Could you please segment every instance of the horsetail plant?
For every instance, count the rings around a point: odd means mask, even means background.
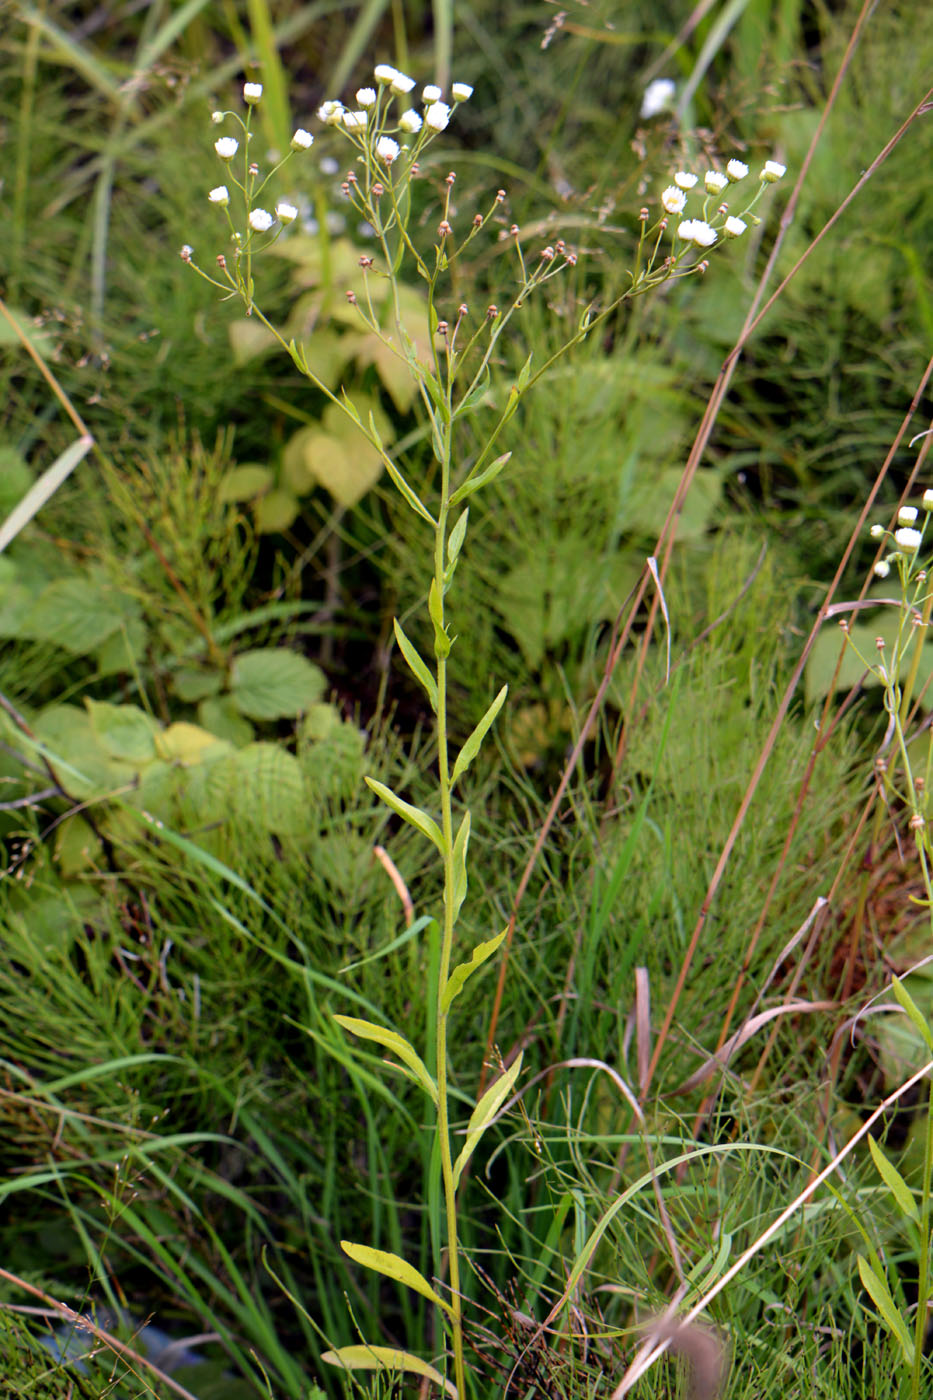
[[[495,955],[505,937],[504,929],[455,963],[456,923],[467,892],[471,812],[455,808],[456,786],[478,754],[507,697],[504,685],[456,756],[451,755],[447,718],[448,668],[453,646],[446,603],[467,538],[470,498],[506,469],[511,453],[494,453],[502,432],[525,395],[558,359],[623,302],[671,279],[705,271],[708,263],[695,255],[744,234],[754,203],[784,169],[768,161],[740,218],[718,196],[749,173],[742,161],[730,160],[725,173],[707,172],[695,215],[683,218],[699,177],[680,170],[659,198],[657,212],[641,209],[634,262],[624,293],[600,310],[587,303],[574,332],[535,372],[530,353],[500,403],[492,386],[492,366],[507,328],[527,298],[575,267],[578,254],[561,239],[530,253],[523,247],[521,230],[503,214],[507,196],[500,188],[466,224],[454,206],[455,171],[440,180],[440,212],[432,250],[424,254],[416,244],[411,215],[413,181],[424,177],[423,158],[473,89],[454,82],[448,103],[439,87],[427,86],[412,106],[413,79],[384,63],[374,69],[374,85],[358,89],[352,108],[335,99],[322,102],[316,117],[351,146],[354,160],[341,185],[341,194],[373,231],[378,256],[362,255],[363,293],[346,292],[365,326],[408,368],[428,425],[439,478],[435,500],[423,500],[381,436],[372,413],[365,419],[345,391],[333,392],[315,372],[313,349],[285,339],[256,305],[252,263],[296,220],[296,205],[280,200],[271,212],[257,202],[284,161],[309,149],[315,137],[302,127],[294,133],[289,153],[262,178],[250,151],[252,111],[262,97],[259,83],[244,88],[245,112],[214,112],[214,123],[234,122],[239,136],[219,136],[214,145],[226,179],[206,196],[227,218],[232,251],[217,255],[214,276],[197,263],[190,245],[181,249],[182,260],[266,326],[305,377],[357,426],[377,452],[400,495],[432,536],[432,569],[425,600],[433,630],[433,657],[430,665],[395,619],[395,641],[433,711],[437,756],[436,814],[414,806],[380,782],[366,779],[379,798],[433,847],[444,877],[437,983],[428,990],[436,1005],[433,1065],[399,1032],[371,1021],[339,1014],[335,1019],[344,1030],[393,1054],[402,1073],[424,1092],[433,1112],[443,1200],[443,1239],[434,1243],[438,1275],[446,1258],[448,1297],[400,1255],[345,1241],[344,1252],[359,1264],[410,1288],[433,1303],[449,1340],[454,1383],[427,1361],[399,1348],[360,1344],[324,1353],[324,1360],[344,1368],[413,1373],[462,1398],[471,1392],[465,1365],[457,1194],[462,1175],[484,1133],[512,1093],[522,1069],[521,1052],[479,1098],[469,1117],[462,1146],[454,1156],[450,1115],[450,1019],[457,998],[472,975]],[[442,291],[467,246],[494,233],[515,262],[513,291],[504,305],[489,304],[478,317],[454,295],[445,318]],[[407,264],[425,284],[428,353],[422,352],[402,314],[402,270]],[[457,457],[460,420],[482,410],[491,416],[481,449],[467,467]],[[374,291],[375,280],[388,283],[391,326],[383,325],[381,286]]]

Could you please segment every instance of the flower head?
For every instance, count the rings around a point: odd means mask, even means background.
[[[345,110],[342,114],[342,120],[344,127],[348,130],[362,130],[366,128],[368,117],[368,113],[364,110],[352,111]]]
[[[309,132],[302,128],[298,128],[292,136],[290,144],[293,150],[305,150],[310,148],[313,143],[314,138]]]
[[[772,183],[776,182],[782,178],[786,172],[786,166],[771,160],[767,160],[760,174],[759,179],[763,182],[768,183]]]
[[[916,552],[922,541],[922,535],[920,531],[913,528],[905,527],[895,531],[895,541],[899,548],[910,553]]]
[[[372,107],[376,101],[376,93],[374,89],[370,87],[366,87],[359,89],[356,93],[356,99],[360,107],[365,108]]]
[[[928,489],[924,491],[921,504],[924,510],[928,512],[933,511],[933,489]]]
[[[213,124],[219,124],[223,122],[225,115],[224,111],[216,110],[211,113],[211,120]]]
[[[322,103],[317,112],[318,117],[324,124],[335,126],[341,123],[344,106],[339,100],[329,99]]]
[[[664,78],[658,78],[649,83],[644,93],[640,113],[642,119],[647,120],[663,112],[671,107],[676,94],[676,85],[672,80]]]
[[[876,523],[871,526],[869,534],[872,539],[879,539],[883,537],[885,532],[884,528],[880,523]]]
[[[916,521],[918,514],[917,507],[903,506],[898,509],[898,523],[904,525],[912,525]]]
[[[694,174],[682,171],[678,171],[673,177],[675,185],[682,190],[688,191],[694,187],[698,181],[698,177]]]
[[[707,222],[700,220],[691,219],[681,222],[678,228],[678,236],[683,240],[694,243],[697,247],[710,247],[716,240],[716,232]]]
[[[473,94],[473,87],[464,83],[453,83],[451,89],[452,96],[456,102],[463,102],[468,100]]]
[[[396,72],[395,76],[391,83],[391,88],[392,92],[402,95],[409,93],[415,87],[415,80],[400,72]]]
[[[425,104],[429,104],[441,100],[442,96],[442,90],[439,86],[433,85],[426,85],[422,91],[422,99]]]
[[[227,161],[232,160],[238,149],[238,143],[236,139],[231,137],[221,137],[214,144],[217,155],[223,160]]]
[[[427,108],[424,119],[427,126],[438,132],[445,130],[449,123],[450,107],[442,101],[436,101]]]
[[[284,225],[292,223],[298,217],[298,209],[293,205],[285,201],[279,201],[276,206],[275,210],[275,214],[279,221]]]
[[[244,84],[243,93],[244,101],[249,105],[255,105],[261,100],[263,89],[262,84],[249,82]]]
[[[225,185],[221,185],[210,190],[208,197],[210,202],[220,207],[225,208],[229,205],[229,191]]]
[[[266,210],[259,208],[255,208],[250,212],[248,220],[250,226],[254,231],[262,233],[268,231],[274,221],[272,215]]]
[[[704,184],[707,191],[711,194],[720,194],[727,186],[729,182],[727,177],[721,173],[710,169],[704,176]]]
[[[878,560],[874,565],[873,570],[874,574],[880,578],[886,578],[890,573],[890,563],[886,560]]]
[[[391,85],[399,75],[397,70],[392,66],[385,64],[380,64],[375,67],[374,72],[374,76],[377,82]]]
[[[405,132],[411,134],[417,133],[420,129],[422,125],[422,119],[419,113],[412,109],[408,109],[399,116],[398,123],[400,129]]]
[[[746,177],[748,173],[748,166],[743,162],[734,158],[728,161],[726,167],[726,174],[730,182],[736,182]]]
[[[376,143],[375,150],[377,157],[387,165],[391,165],[395,161],[399,154],[400,148],[397,142],[391,138],[386,136],[381,136]]]
[[[742,219],[734,216],[726,217],[723,227],[723,230],[727,236],[734,238],[741,236],[746,231],[747,225]]]
[[[667,214],[674,215],[680,214],[684,210],[686,203],[686,196],[684,192],[675,186],[668,186],[661,195],[661,204]]]

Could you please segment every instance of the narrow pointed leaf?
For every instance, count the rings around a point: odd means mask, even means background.
[[[450,499],[450,507],[454,506],[473,493],[496,478],[504,469],[512,455],[511,451],[502,455],[475,475],[469,476],[453,494]]]
[[[448,562],[452,566],[456,561],[462,548],[468,523],[469,510],[465,509],[458,518],[451,532],[447,545]]]
[[[469,961],[460,964],[453,969],[443,992],[441,1006],[442,1012],[446,1014],[453,1001],[462,990],[468,980],[499,948],[507,934],[507,928],[492,939],[477,945]]]
[[[914,1357],[914,1343],[903,1318],[897,1309],[885,1279],[871,1263],[859,1254],[857,1261],[861,1281],[889,1330],[899,1343],[908,1366],[912,1366]]]
[[[365,1267],[401,1283],[420,1294],[448,1312],[452,1312],[450,1305],[441,1298],[419,1271],[396,1254],[341,1240],[340,1247],[351,1259]]]
[[[374,415],[370,411],[369,420],[371,438],[374,443],[378,445],[387,471],[394,484],[411,508],[435,528],[437,523],[434,518],[408,483],[383,446],[375,422]]]
[[[367,776],[365,780],[368,786],[398,815],[425,835],[443,855],[444,849],[443,836],[440,827],[428,814],[401,799],[382,783]]]
[[[443,1389],[453,1400],[457,1400],[457,1388],[428,1363],[409,1353],[389,1347],[362,1345],[354,1345],[323,1353],[321,1359],[327,1364],[339,1366],[346,1370],[362,1369],[412,1373],[425,1377]]]
[[[897,1000],[923,1039],[929,1049],[933,1050],[933,1031],[917,1005],[902,982],[895,975],[892,979],[892,989]]]
[[[920,1217],[913,1194],[897,1167],[891,1162],[873,1137],[869,1135],[868,1140],[869,1149],[877,1170],[893,1196],[899,1209],[904,1216],[918,1223]]]
[[[393,624],[396,640],[409,667],[413,674],[425,689],[434,712],[437,712],[438,697],[436,680],[431,674],[427,666],[405,633],[397,619],[393,619]]]
[[[454,843],[453,862],[452,914],[454,923],[467,893],[468,882],[467,873],[467,853],[471,824],[471,816],[468,809],[464,815]]]
[[[465,1145],[458,1157],[453,1169],[454,1185],[457,1186],[463,1169],[469,1160],[483,1133],[511,1092],[521,1070],[523,1052],[520,1052],[513,1064],[483,1095],[476,1106],[468,1124]]]
[[[397,1056],[409,1069],[434,1102],[437,1103],[437,1088],[422,1059],[408,1041],[398,1033],[388,1028],[360,1018],[350,1017],[338,1014],[333,1017],[343,1028],[362,1039],[373,1041],[383,1046]]]
[[[507,684],[500,691],[492,702],[484,715],[466,741],[455,763],[450,781],[455,783],[465,771],[476,756],[488,731],[495,720],[508,694]]]

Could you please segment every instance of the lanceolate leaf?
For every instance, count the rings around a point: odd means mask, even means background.
[[[868,1142],[870,1152],[878,1172],[889,1189],[903,1215],[919,1224],[919,1214],[913,1194],[903,1177],[894,1164],[889,1160],[873,1137],[869,1135]]]
[[[469,476],[453,494],[450,499],[450,507],[456,506],[462,500],[493,480],[503,471],[511,456],[512,452],[507,452],[498,458],[474,476]]]
[[[857,1258],[859,1272],[862,1283],[878,1310],[887,1327],[898,1342],[908,1366],[912,1366],[914,1357],[914,1343],[903,1317],[898,1311],[887,1284],[886,1280],[874,1265],[860,1255]]]
[[[486,734],[495,720],[508,694],[507,684],[499,692],[465,743],[455,763],[451,778],[452,784],[464,773],[478,753]]]
[[[425,1377],[444,1390],[453,1400],[457,1400],[457,1388],[428,1363],[409,1353],[393,1348],[361,1344],[323,1353],[321,1358],[325,1363],[349,1370],[363,1369],[413,1373]]]
[[[483,1133],[511,1092],[521,1070],[523,1052],[520,1052],[513,1064],[483,1095],[476,1106],[468,1124],[465,1145],[458,1157],[453,1169],[454,1185],[458,1185],[461,1174]]]
[[[374,779],[366,777],[365,780],[368,786],[398,815],[425,835],[443,855],[444,841],[440,827],[428,814],[401,799],[386,786]]]
[[[445,1015],[453,1001],[462,990],[468,980],[498,949],[506,936],[506,929],[492,939],[477,945],[469,961],[458,965],[453,969],[443,992],[441,1006],[442,1011]]]
[[[343,1028],[362,1039],[370,1040],[382,1045],[396,1055],[409,1069],[434,1102],[437,1103],[437,1088],[423,1061],[408,1041],[398,1033],[388,1028],[366,1020],[337,1014],[333,1017]]]
[[[933,1051],[933,1031],[914,1000],[902,982],[896,976],[892,978],[892,989],[897,1000],[929,1048]]]
[[[438,1295],[431,1285],[418,1270],[396,1254],[341,1240],[340,1244],[342,1249],[351,1259],[365,1267],[401,1283],[417,1292],[448,1312],[452,1312],[450,1305]]]
[[[453,864],[452,915],[455,922],[467,892],[468,883],[467,874],[467,853],[471,824],[471,816],[468,809],[464,815],[454,843]]]
[[[419,681],[428,695],[432,708],[436,714],[438,697],[436,680],[431,674],[426,664],[408,638],[397,619],[393,619],[393,625],[397,642],[408,665],[414,675]]]

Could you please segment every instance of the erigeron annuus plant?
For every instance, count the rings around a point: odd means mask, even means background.
[[[504,333],[527,298],[576,265],[576,252],[561,239],[531,252],[523,246],[520,228],[505,218],[506,191],[497,189],[484,209],[465,219],[454,207],[455,171],[440,180],[440,207],[432,248],[419,249],[410,218],[412,181],[425,177],[423,158],[473,89],[455,82],[448,102],[439,87],[427,85],[413,102],[414,80],[389,65],[376,66],[373,85],[358,89],[352,107],[332,98],[321,105],[316,118],[350,146],[353,161],[342,184],[342,194],[374,230],[377,255],[362,255],[363,294],[347,293],[365,325],[408,367],[428,423],[440,485],[433,500],[423,500],[378,432],[372,413],[365,422],[348,395],[334,392],[315,374],[313,348],[285,341],[256,304],[252,262],[296,219],[295,205],[280,200],[272,212],[259,202],[284,160],[262,177],[250,150],[252,108],[262,97],[258,83],[244,88],[246,112],[214,113],[214,123],[233,122],[240,133],[214,141],[227,178],[206,196],[227,218],[231,250],[216,257],[216,275],[199,266],[187,244],[180,255],[208,282],[241,302],[273,333],[303,375],[351,420],[375,448],[400,495],[430,534],[432,567],[426,599],[434,640],[432,664],[420,655],[397,619],[393,627],[400,652],[426,694],[434,715],[438,783],[434,813],[416,807],[379,782],[367,780],[375,793],[433,847],[443,876],[439,969],[429,993],[437,1003],[433,1065],[395,1029],[362,1019],[336,1016],[343,1029],[392,1053],[401,1071],[425,1094],[433,1112],[443,1197],[443,1238],[435,1243],[436,1274],[447,1273],[448,1296],[403,1258],[365,1245],[342,1242],[348,1257],[430,1299],[449,1337],[454,1383],[423,1359],[394,1348],[363,1344],[325,1353],[325,1359],[343,1367],[411,1371],[466,1396],[457,1205],[458,1184],[480,1140],[510,1095],[522,1071],[521,1053],[476,1102],[456,1156],[450,1120],[449,1022],[457,998],[471,976],[495,955],[506,934],[501,931],[455,963],[456,925],[467,891],[471,811],[455,807],[456,786],[476,757],[507,696],[503,686],[457,755],[450,754],[447,705],[449,660],[453,646],[446,604],[467,539],[470,497],[503,472],[511,454],[495,455],[496,442],[524,396],[559,357],[624,301],[678,277],[700,273],[709,265],[695,255],[744,232],[761,193],[784,169],[769,161],[740,217],[720,197],[748,175],[745,164],[733,158],[723,173],[708,171],[698,192],[699,177],[679,170],[661,195],[657,210],[642,209],[635,257],[625,292],[602,310],[588,306],[564,346],[534,372],[530,354],[502,400],[491,409],[492,367]],[[495,232],[514,263],[509,300],[474,314],[458,297],[446,312],[441,299],[445,280],[470,244]],[[399,290],[406,263],[425,283],[430,358],[419,358],[415,337],[401,319]],[[467,465],[456,456],[459,420],[482,411],[490,416],[482,448]],[[392,325],[384,325],[371,290],[374,278],[389,280]],[[299,127],[286,158],[309,149],[314,137]]]

